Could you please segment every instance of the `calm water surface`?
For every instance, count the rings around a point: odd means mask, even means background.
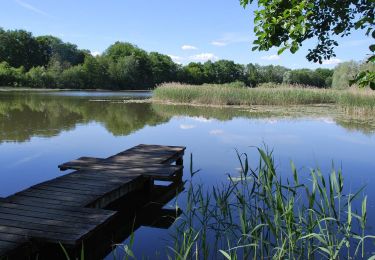
[[[346,115],[332,107],[292,108],[255,108],[257,110],[208,108],[158,105],[147,103],[130,103],[121,101],[131,98],[145,98],[151,94],[145,93],[76,92],[36,93],[2,92],[0,96],[0,197],[4,197],[38,183],[62,175],[56,165],[83,156],[106,157],[141,143],[150,144],[182,145],[187,147],[184,163],[189,164],[190,153],[194,154],[194,167],[201,169],[198,177],[204,182],[210,184],[218,183],[226,180],[226,173],[237,174],[238,163],[235,154],[235,148],[250,155],[250,161],[255,164],[258,158],[254,146],[262,146],[266,144],[273,149],[278,169],[284,174],[289,174],[290,164],[292,159],[300,170],[301,178],[308,179],[308,168],[319,167],[326,171],[330,169],[332,164],[343,169],[347,188],[355,190],[363,185],[367,185],[366,193],[369,197],[369,230],[375,225],[375,175],[375,118],[363,120]],[[134,250],[138,256],[151,255],[162,249],[169,237],[171,231],[142,227],[136,231]],[[113,258],[111,253],[107,258]]]

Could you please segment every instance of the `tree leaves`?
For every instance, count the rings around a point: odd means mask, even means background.
[[[335,35],[342,36],[348,36],[353,29],[367,29],[367,36],[372,32],[372,37],[375,37],[375,30],[371,30],[375,25],[375,6],[373,1],[352,0],[348,1],[305,0],[260,0],[256,2],[258,7],[254,14],[254,29],[257,38],[253,43],[254,45],[253,50],[267,51],[273,47],[284,46],[278,50],[278,54],[283,53],[286,49],[290,49],[291,53],[297,52],[304,41],[313,38],[317,38],[318,42],[316,46],[310,50],[306,58],[310,61],[322,63],[322,61],[335,57],[334,47],[339,45],[336,41],[331,38]],[[240,4],[245,7],[253,2],[252,0],[240,0]],[[370,50],[373,52],[375,47],[370,46]]]

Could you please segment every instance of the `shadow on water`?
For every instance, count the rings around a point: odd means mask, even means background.
[[[117,102],[128,98],[119,96],[113,97],[105,102],[94,102],[90,96],[84,95],[63,95],[36,93],[5,92],[0,94],[0,142],[24,142],[33,137],[50,137],[58,135],[63,131],[73,130],[78,124],[87,124],[91,122],[97,122],[103,125],[107,130],[116,136],[128,135],[147,126],[153,126],[168,122],[174,116],[200,117],[227,121],[239,117],[251,119],[289,119],[308,118],[322,120],[331,120],[335,123],[349,130],[370,134],[375,132],[375,119],[371,116],[364,116],[347,113],[336,107],[327,105],[302,107],[298,106],[282,107],[261,106],[249,108],[223,108],[152,104],[147,102],[139,103]]]

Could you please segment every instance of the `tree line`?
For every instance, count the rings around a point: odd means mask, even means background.
[[[184,66],[176,63],[169,56],[155,52],[149,53],[130,43],[122,42],[117,42],[108,47],[101,55],[94,56],[87,50],[81,50],[76,45],[64,42],[59,38],[52,36],[41,36],[35,37],[29,32],[22,30],[5,30],[0,27],[0,86],[44,88],[107,89],[150,89],[163,82],[179,82],[193,84],[214,83],[219,84],[240,81],[253,88],[262,83],[276,83],[299,84],[322,88],[335,87],[335,81],[346,86],[350,79],[347,69],[334,70],[322,68],[314,69],[297,69],[293,70],[282,66],[250,64],[246,65],[239,64],[228,60],[208,61],[204,63],[192,62]],[[362,69],[359,64],[352,62],[349,67],[357,72]],[[346,78],[336,74],[338,73],[345,74]]]

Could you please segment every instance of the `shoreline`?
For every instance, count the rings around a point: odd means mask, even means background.
[[[152,92],[152,90],[117,90],[99,89],[72,89],[66,88],[68,89],[60,88],[57,89],[53,88],[27,88],[21,87],[23,88],[4,87],[0,87],[0,92],[16,92],[20,91],[35,92],[51,92],[72,91],[81,92]]]

